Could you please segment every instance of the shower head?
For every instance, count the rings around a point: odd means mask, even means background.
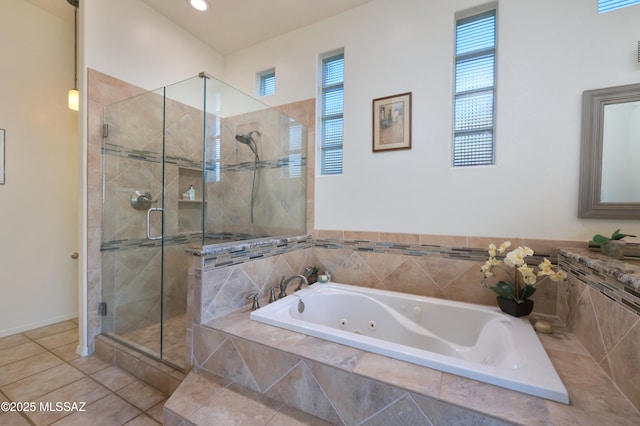
[[[256,143],[253,139],[253,134],[261,135],[260,131],[255,130],[253,131],[248,132],[250,133],[242,134],[237,134],[235,137],[238,142],[249,145],[253,142]]]
[[[261,135],[260,131],[254,130],[244,134],[236,134],[235,139],[239,142],[248,146],[255,156],[258,163],[259,157],[257,144],[253,137],[253,134]]]
[[[237,134],[235,137],[238,142],[249,145],[251,142],[251,137],[246,134]]]

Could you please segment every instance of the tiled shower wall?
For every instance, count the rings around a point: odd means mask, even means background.
[[[220,178],[218,182],[214,173],[210,173],[206,187],[207,204],[205,224],[205,232],[222,232],[252,236],[300,235],[305,233],[307,142],[308,132],[303,124],[290,118],[271,108],[224,118],[220,122],[219,150]],[[234,136],[247,133],[258,131],[253,136],[260,159],[255,177],[254,215],[251,223],[251,207],[254,178],[255,157],[248,145],[238,142]],[[216,153],[214,137],[208,137],[207,142],[207,152]],[[212,158],[208,158],[208,165],[214,163]]]
[[[140,248],[136,241],[122,241],[122,231],[145,232],[145,213],[126,207],[123,211],[127,217],[107,217],[107,223],[115,222],[112,229],[102,230],[102,178],[103,174],[102,127],[104,107],[141,94],[145,97],[161,99],[159,96],[94,70],[88,69],[88,186],[87,190],[88,212],[88,298],[88,344],[90,353],[94,350],[94,337],[101,333],[102,318],[98,314],[98,303],[103,300],[102,271],[106,271],[107,277],[119,270],[126,272],[120,295],[140,315],[118,314],[123,321],[122,327],[156,318],[160,300],[155,299],[159,291],[156,276],[159,272],[159,254],[145,253],[143,266],[140,251],[150,247]],[[219,208],[227,208],[226,217],[243,216],[238,220],[248,221],[253,163],[253,157],[248,147],[235,142],[235,134],[253,130],[256,124],[265,139],[260,141],[263,156],[281,155],[289,148],[289,135],[296,132],[295,123],[272,111],[268,113],[253,113],[221,122],[221,132],[225,135],[220,157],[233,162],[222,173],[220,185],[210,187],[208,195],[216,197],[215,190],[224,186],[234,194],[218,206],[213,200],[207,211],[222,218]],[[180,173],[187,175],[197,167],[202,138],[201,134],[170,141],[169,154],[175,160],[167,168],[167,235],[183,234],[172,239],[168,248],[171,274],[167,282],[169,300],[173,302],[167,312],[177,312],[186,309],[186,276],[190,257],[184,253],[186,248],[200,245],[189,240],[190,216],[199,218],[200,206],[180,202],[176,200],[185,189],[181,187]],[[306,219],[310,227],[313,223],[312,192],[313,184],[307,185],[305,197],[305,179],[313,180],[314,166],[303,168],[300,176],[281,179],[283,171],[289,164],[289,157],[280,162],[271,160],[272,167],[261,167],[261,194],[255,207],[259,220],[254,232],[278,232],[292,222],[295,215]],[[113,172],[109,182],[116,182],[121,170],[139,169],[140,173],[157,181],[160,172],[154,172],[152,152],[144,153],[145,144],[162,135],[157,129],[149,129],[149,123],[133,123],[143,134],[132,137],[134,145],[124,149],[120,146],[110,146],[106,155],[116,155]],[[306,143],[313,147],[314,123],[314,99],[279,107],[282,112],[310,124],[300,130],[300,162],[306,166]],[[181,131],[168,134],[172,139],[187,127],[202,129],[192,124],[202,120],[202,114],[193,108],[183,107],[176,103],[171,109],[170,125]],[[134,190],[132,185],[140,183],[139,178],[129,177],[127,190]],[[121,203],[128,203],[128,193],[117,197]],[[277,187],[269,177],[286,183]],[[221,222],[223,226],[235,229],[232,222]],[[159,233],[159,226],[152,223],[152,233]],[[101,246],[104,231],[109,242]],[[232,184],[226,173],[232,175],[237,184]],[[314,155],[310,152],[308,161],[312,165]],[[278,207],[270,210],[264,206],[274,204]],[[212,227],[218,225],[211,216]],[[240,199],[241,205],[232,205]]]

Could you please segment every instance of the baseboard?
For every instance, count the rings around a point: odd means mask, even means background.
[[[76,319],[78,317],[78,313],[77,313],[63,315],[32,323],[27,324],[12,328],[3,330],[0,330],[0,338],[28,331],[50,325],[56,323],[68,320]]]

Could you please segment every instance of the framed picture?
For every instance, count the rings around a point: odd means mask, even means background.
[[[5,131],[4,129],[0,129],[0,184],[4,185],[5,181]]]
[[[412,92],[392,96],[375,99],[373,101],[373,152],[378,152],[392,150],[411,149],[411,102]]]

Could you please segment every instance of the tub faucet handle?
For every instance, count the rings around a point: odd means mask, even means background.
[[[287,296],[286,291],[285,276],[282,276],[279,285],[279,289],[280,291],[278,295],[278,298],[283,298]]]
[[[307,278],[303,275],[293,275],[288,278],[282,277],[279,287],[280,287],[280,292],[277,298],[283,298],[287,296],[286,291],[287,286],[289,282],[295,279],[300,280],[298,287],[294,291],[300,290],[303,283],[309,285]]]
[[[254,311],[260,308],[258,300],[259,294],[258,292],[254,292],[246,297],[247,300],[252,299],[253,299],[251,310]]]
[[[276,301],[276,295],[275,291],[277,287],[276,286],[272,286],[270,289],[270,292],[269,303],[272,303]]]

